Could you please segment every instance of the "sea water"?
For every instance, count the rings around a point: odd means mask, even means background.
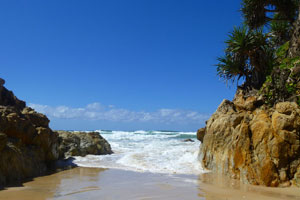
[[[196,138],[196,133],[194,132],[155,131],[110,131],[100,130],[99,132],[110,144],[114,153],[110,155],[102,155],[98,156],[94,155],[88,155],[85,157],[75,157],[74,163],[79,166],[86,167],[113,168],[141,172],[148,172],[170,174],[199,174],[204,172],[198,159],[200,143]],[[191,139],[194,141],[192,142],[183,141],[186,139]]]

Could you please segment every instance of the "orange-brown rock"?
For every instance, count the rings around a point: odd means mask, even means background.
[[[206,128],[200,128],[197,132],[197,139],[202,142],[203,142],[203,140],[206,130]]]
[[[241,93],[238,93],[233,102],[224,100],[216,111],[207,122],[206,131],[200,150],[199,157],[204,167],[218,173],[228,175],[233,178],[240,179],[241,182],[269,186],[288,186],[292,184],[300,186],[300,108],[296,103],[290,102],[277,103],[274,108],[269,108],[261,106],[257,97],[249,97],[245,98]]]

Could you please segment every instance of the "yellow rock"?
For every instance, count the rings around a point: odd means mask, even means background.
[[[257,97],[252,97],[244,98],[241,94],[237,94],[233,102],[224,100],[216,111],[207,122],[205,137],[200,149],[199,157],[204,167],[216,173],[220,173],[240,180],[245,183],[257,184],[276,187],[277,186],[288,186],[290,182],[300,186],[300,168],[300,107],[295,103],[287,102],[279,103],[273,108],[266,109],[265,106],[257,107]]]

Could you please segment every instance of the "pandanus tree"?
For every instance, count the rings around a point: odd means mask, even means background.
[[[254,88],[259,89],[272,69],[275,62],[274,53],[277,48],[286,42],[290,40],[293,29],[293,24],[297,17],[299,10],[299,0],[242,0],[242,11],[244,18],[244,25],[236,28],[229,34],[229,38],[226,43],[225,55],[218,58],[217,71],[218,75],[228,83],[228,81],[237,82],[242,78],[245,80],[244,86],[248,88]]]
[[[255,30],[251,30],[246,26],[239,27],[235,27],[233,31],[229,34],[229,38],[226,42],[225,56],[218,58],[217,71],[218,75],[227,82],[230,81],[234,82],[244,78],[245,82],[244,86],[257,89],[260,88],[264,81],[266,76],[269,72],[271,67],[274,60],[273,54],[273,50],[271,46],[268,41],[268,35],[263,33],[262,29]]]
[[[283,44],[289,40],[293,29],[293,24],[296,19],[298,13],[299,7],[299,0],[242,0],[242,12],[246,23],[251,30],[256,29],[267,26],[272,34],[272,41],[274,45],[279,46]]]
[[[282,20],[276,21],[278,20],[275,20],[270,23],[270,31],[269,35],[271,36],[271,40],[275,47],[278,47],[290,40],[293,27],[288,21]],[[280,18],[281,17],[277,14],[275,14],[274,17],[274,19]]]
[[[291,25],[295,20],[297,15],[299,3],[299,0],[243,0],[242,3],[242,12],[244,16],[246,24],[248,25],[250,29],[256,29],[266,25],[267,24],[272,21],[286,21],[290,23]],[[277,16],[274,15],[276,14]]]

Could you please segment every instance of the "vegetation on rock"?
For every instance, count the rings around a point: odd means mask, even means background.
[[[243,0],[242,5],[242,11],[244,18],[244,25],[240,27],[235,27],[233,31],[229,34],[229,39],[225,41],[226,44],[225,55],[218,58],[217,73],[223,80],[239,83],[240,78],[245,80],[241,87],[246,93],[252,90],[260,90],[260,94],[264,97],[266,103],[272,106],[277,102],[288,101],[296,102],[300,105],[299,69],[300,65],[300,55],[296,54],[299,49],[299,39],[294,39],[300,36],[299,28],[300,26],[300,18],[297,17],[299,13],[298,8],[299,4],[298,0],[275,1],[271,0]]]
[[[299,0],[242,0],[242,12],[246,23],[251,29],[255,29],[266,25],[271,22],[280,22],[284,21],[292,25],[295,20],[295,16],[297,16],[298,10]]]
[[[299,0],[242,0],[242,10],[244,18],[244,25],[230,33],[229,38],[226,42],[225,56],[218,58],[217,72],[220,77],[225,80],[239,83],[239,79],[243,79],[244,83],[238,87],[235,97],[233,101],[224,100],[216,111],[207,122],[206,127],[198,130],[198,138],[202,143],[200,150],[199,157],[204,167],[218,173],[238,179],[245,183],[269,186],[280,186],[284,187],[292,185],[300,186],[300,39],[300,27]]]
[[[289,48],[289,41],[276,50],[276,64],[273,69],[271,74],[267,77],[265,82],[260,90],[260,94],[264,97],[266,104],[272,105],[278,102],[290,101],[297,102],[300,106],[300,57],[297,56],[292,58],[291,57],[287,57]]]
[[[272,68],[274,60],[273,49],[268,40],[268,35],[264,33],[262,29],[256,30],[251,30],[245,26],[235,27],[233,31],[230,33],[229,38],[226,42],[227,46],[225,50],[225,56],[218,58],[217,71],[219,76],[226,81],[230,80],[233,82],[237,81],[238,82],[241,78],[245,78],[245,87],[253,87],[257,89],[261,87],[261,86],[265,80],[265,78]]]

